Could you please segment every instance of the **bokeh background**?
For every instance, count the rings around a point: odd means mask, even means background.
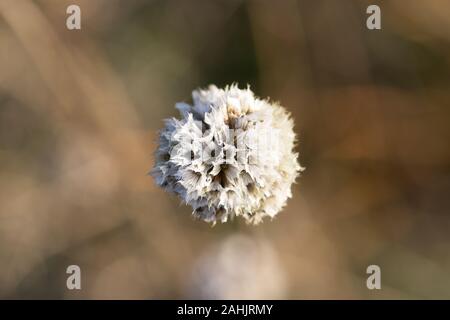
[[[253,0],[150,1],[137,0],[0,0],[0,298],[80,299],[229,298],[341,299],[450,298],[450,125],[450,1],[442,0],[337,1],[333,0]],[[280,101],[295,117],[301,164],[307,168],[294,187],[294,196],[277,218],[254,227],[238,221],[213,227],[192,218],[190,208],[179,204],[179,199],[158,189],[147,173],[153,165],[152,153],[164,118],[177,115],[173,105],[179,101],[190,102],[191,90],[213,83],[220,86],[235,82],[250,86],[258,96]],[[69,291],[66,287],[66,267],[74,263],[82,267],[82,291]],[[82,30],[66,30],[66,7],[72,3],[81,6]],[[381,267],[382,291],[366,289],[366,268],[373,263]],[[382,30],[366,30],[367,5],[378,4],[382,12]]]

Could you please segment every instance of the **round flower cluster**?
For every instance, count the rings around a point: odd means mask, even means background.
[[[217,221],[226,222],[236,216],[243,217],[248,223],[257,224],[266,216],[273,218],[286,203],[287,199],[291,197],[291,186],[302,169],[297,160],[298,154],[293,151],[296,138],[293,128],[293,121],[287,111],[278,104],[256,98],[250,89],[241,90],[235,85],[220,89],[212,85],[206,90],[197,90],[193,92],[193,105],[177,102],[176,107],[182,116],[180,120],[174,118],[166,120],[164,129],[160,132],[159,145],[155,155],[156,163],[152,172],[157,184],[166,190],[176,194],[193,208],[193,215],[207,222],[216,223]]]

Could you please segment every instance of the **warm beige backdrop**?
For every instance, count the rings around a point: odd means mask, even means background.
[[[450,2],[446,0],[337,1],[333,0],[236,1],[50,0],[0,0],[0,298],[331,298],[450,298],[450,161],[450,89]],[[190,90],[213,83],[223,85],[233,82],[251,86],[257,95],[277,100],[294,114],[302,165],[307,166],[286,209],[273,221],[253,228],[239,222],[211,227],[190,217],[190,208],[180,205],[178,199],[158,189],[146,174],[151,167],[157,132],[164,118],[175,115],[174,102],[190,100]],[[366,6],[378,2],[382,11],[382,31],[370,31],[365,28]],[[79,4],[82,11],[82,31],[70,31],[65,28],[66,8],[70,4]],[[72,263],[82,267],[82,291],[67,291],[65,268]],[[382,291],[367,291],[365,269],[369,264],[378,264],[382,271]]]

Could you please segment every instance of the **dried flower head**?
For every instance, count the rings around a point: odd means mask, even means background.
[[[298,154],[293,152],[296,137],[293,128],[293,122],[288,112],[278,104],[256,98],[250,89],[241,90],[236,85],[228,86],[223,90],[212,85],[206,90],[197,90],[193,92],[193,105],[182,103],[175,104],[182,117],[180,120],[174,118],[165,120],[165,127],[160,133],[159,147],[156,153],[156,163],[152,173],[158,185],[182,198],[185,203],[192,206],[194,216],[213,224],[217,221],[225,222],[238,215],[250,223],[257,224],[266,216],[273,217],[279,212],[291,196],[291,186],[302,169],[297,160]]]

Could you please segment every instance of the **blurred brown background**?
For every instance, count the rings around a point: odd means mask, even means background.
[[[105,298],[349,298],[450,298],[450,154],[448,143],[450,136],[450,1],[444,0],[337,1],[333,0],[238,1],[48,0],[0,0],[0,298],[100,299]],[[180,205],[178,199],[159,190],[147,174],[152,165],[157,132],[163,125],[162,119],[175,115],[174,102],[189,101],[191,90],[213,83],[220,86],[236,82],[250,86],[258,96],[277,100],[294,114],[301,162],[307,169],[294,187],[294,196],[275,220],[253,228],[238,221],[214,227],[192,219],[189,207]],[[66,290],[66,266],[77,263],[82,270],[82,291]],[[372,263],[382,267],[382,291],[366,289],[366,267]],[[81,6],[82,30],[66,30],[66,7],[72,3]],[[366,30],[367,5],[379,4],[382,12],[382,30]]]

